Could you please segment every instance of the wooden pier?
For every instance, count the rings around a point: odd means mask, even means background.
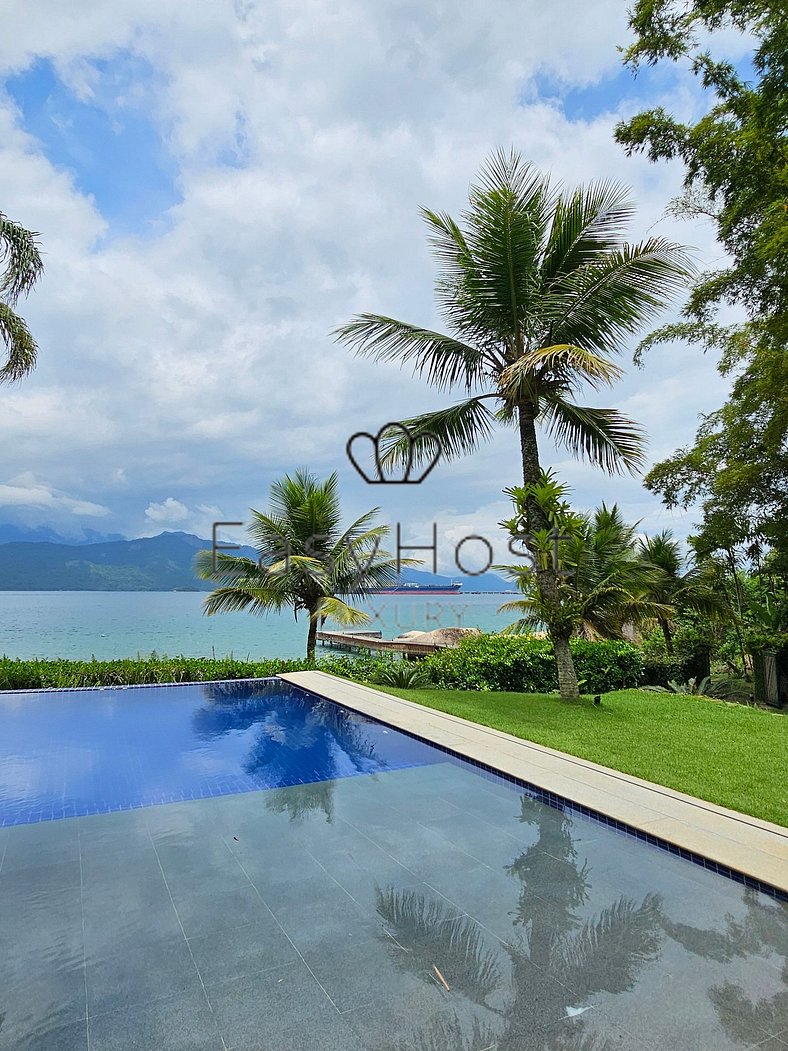
[[[423,643],[407,640],[384,640],[380,631],[349,631],[339,632],[318,630],[317,641],[323,645],[346,651],[367,651],[396,653],[409,657],[426,656],[439,651],[447,647],[436,643]]]

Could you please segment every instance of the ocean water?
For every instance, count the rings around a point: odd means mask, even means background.
[[[303,657],[306,644],[307,621],[302,615],[296,623],[292,613],[259,617],[244,613],[223,614],[207,618],[202,611],[203,594],[179,592],[0,592],[0,655],[25,659],[46,658],[108,659],[150,654],[218,657],[233,654],[236,658]],[[510,613],[497,614],[498,607],[512,596],[496,594],[471,594],[455,596],[377,596],[364,603],[372,630],[381,630],[385,639],[410,630],[431,630],[444,627],[477,627],[485,631],[499,631],[514,619]]]

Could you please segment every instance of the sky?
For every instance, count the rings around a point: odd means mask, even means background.
[[[448,0],[319,0],[184,4],[175,0],[82,0],[77,9],[54,0],[5,0],[0,46],[0,211],[40,234],[46,275],[20,308],[41,347],[38,369],[18,385],[0,387],[0,521],[55,529],[74,538],[87,530],[137,536],[178,529],[206,536],[216,520],[249,522],[249,507],[264,508],[272,480],[300,466],[323,477],[337,469],[348,518],[380,505],[383,521],[401,524],[402,542],[426,543],[437,523],[439,567],[452,569],[455,545],[470,533],[501,543],[497,524],[509,511],[503,489],[519,480],[515,433],[504,430],[469,459],[439,464],[421,486],[368,486],[344,456],[349,435],[446,404],[446,397],[399,368],[355,359],[330,334],[359,311],[372,311],[438,327],[433,291],[434,271],[419,208],[461,212],[470,184],[493,149],[513,147],[563,186],[609,177],[629,185],[638,208],[630,239],[659,234],[690,246],[701,269],[725,262],[710,225],[667,218],[666,206],[681,190],[681,166],[628,158],[612,137],[615,122],[653,104],[696,118],[707,103],[686,71],[660,66],[633,78],[616,47],[629,41],[622,1]],[[711,357],[680,344],[651,351],[642,370],[631,365],[635,341],[621,348],[626,375],[610,392],[592,393],[588,403],[618,407],[647,428],[651,463],[691,440],[701,414],[719,407],[727,391]],[[542,438],[543,461],[571,486],[577,508],[616,502],[646,533],[670,527],[681,537],[691,530],[693,515],[668,510],[633,477],[614,478],[571,458]],[[722,42],[733,61],[746,61],[747,44],[733,35]]]

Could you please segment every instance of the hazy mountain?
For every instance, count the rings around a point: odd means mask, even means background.
[[[163,533],[155,537],[88,544],[72,544],[45,542],[14,542],[0,544],[0,590],[58,590],[159,591],[187,588],[210,590],[209,582],[201,581],[193,574],[192,563],[196,551],[211,546],[209,542],[187,533]]]
[[[211,583],[196,578],[192,568],[195,551],[211,548],[211,542],[184,532],[164,532],[154,537],[129,540],[112,540],[95,543],[70,543],[46,540],[0,541],[0,591],[37,591],[60,590],[87,591],[163,591],[187,589],[210,591]],[[503,591],[510,585],[490,572],[473,578],[457,575],[454,579],[405,567],[401,577],[403,582],[428,583],[448,583],[451,579],[462,580],[465,591]],[[237,553],[256,558],[254,548],[242,547]]]
[[[58,543],[77,546],[113,541],[120,541],[128,539],[119,533],[107,534],[101,533],[95,530],[83,528],[78,536],[65,536],[46,526],[30,527],[0,523],[0,544],[15,542],[31,542],[36,543],[45,542]]]

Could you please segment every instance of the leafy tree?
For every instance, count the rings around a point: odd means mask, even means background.
[[[788,319],[788,119],[785,90],[788,73],[788,40],[784,4],[778,0],[636,0],[629,19],[637,39],[625,52],[625,62],[636,71],[642,63],[653,65],[662,60],[686,63],[713,98],[709,111],[694,124],[682,123],[661,108],[643,112],[617,126],[616,137],[631,152],[644,150],[652,161],[680,158],[686,165],[684,212],[708,215],[715,221],[720,240],[732,257],[732,266],[705,276],[696,289],[689,309],[695,314],[722,300],[744,302],[755,316],[768,320],[774,334],[785,336]],[[730,62],[714,57],[706,41],[728,25],[754,38],[752,61],[754,81],[745,80]]]
[[[4,213],[0,212],[0,337],[5,345],[6,361],[0,369],[0,383],[17,381],[35,368],[38,347],[25,321],[15,310],[19,297],[28,294],[43,272],[43,264],[35,234],[9,219]]]
[[[539,482],[542,470],[537,439],[537,424],[571,452],[609,471],[634,470],[642,463],[642,430],[614,409],[589,407],[577,402],[583,386],[609,387],[622,373],[612,358],[640,326],[656,317],[672,295],[685,285],[691,269],[680,247],[656,237],[634,245],[625,243],[624,231],[634,211],[625,188],[610,182],[595,183],[564,194],[551,189],[548,179],[513,153],[497,152],[470,189],[469,206],[458,221],[443,212],[422,210],[439,267],[435,294],[449,334],[375,314],[361,314],[336,332],[340,341],[378,361],[398,360],[441,391],[461,388],[470,396],[455,405],[405,421],[416,441],[416,455],[427,456],[421,437],[436,435],[447,458],[471,453],[500,424],[511,426],[518,432],[524,486]],[[570,631],[557,624],[550,629],[563,697],[577,696],[578,688],[568,643]],[[535,569],[538,588],[546,603],[556,605],[560,579],[550,564]],[[527,533],[534,534],[550,525],[535,498],[527,499]],[[387,460],[404,463],[413,453],[399,435],[384,443]]]
[[[645,152],[653,162],[678,158],[686,164],[685,194],[673,207],[678,215],[709,216],[731,260],[730,265],[702,276],[693,291],[680,323],[655,332],[642,346],[682,338],[720,352],[719,371],[734,378],[732,395],[722,408],[704,419],[693,446],[681,449],[650,472],[645,483],[671,506],[701,501],[705,515],[701,535],[707,543],[714,539],[719,551],[736,545],[736,535],[788,551],[788,360],[784,349],[788,340],[788,110],[785,87],[788,77],[788,34],[784,3],[773,0],[637,0],[629,18],[636,37],[624,58],[633,69],[664,60],[688,64],[712,98],[708,112],[695,123],[683,123],[660,108],[640,113],[617,127],[616,136],[629,152]],[[716,31],[731,25],[754,40],[751,80],[711,53]],[[719,324],[718,309],[725,304],[742,304],[749,318],[743,325]]]
[[[342,530],[336,472],[322,483],[308,472],[299,471],[271,484],[269,513],[252,510],[253,520],[247,531],[260,556],[258,560],[217,552],[215,571],[212,552],[200,552],[196,559],[197,572],[202,578],[215,580],[220,585],[205,599],[204,610],[208,615],[245,610],[258,615],[291,607],[295,616],[304,611],[308,618],[307,659],[314,658],[318,623],[329,617],[347,626],[368,623],[368,615],[350,605],[339,596],[362,598],[376,588],[396,582],[399,564],[378,546],[389,531],[387,526],[371,524],[380,509],[374,508]]]

